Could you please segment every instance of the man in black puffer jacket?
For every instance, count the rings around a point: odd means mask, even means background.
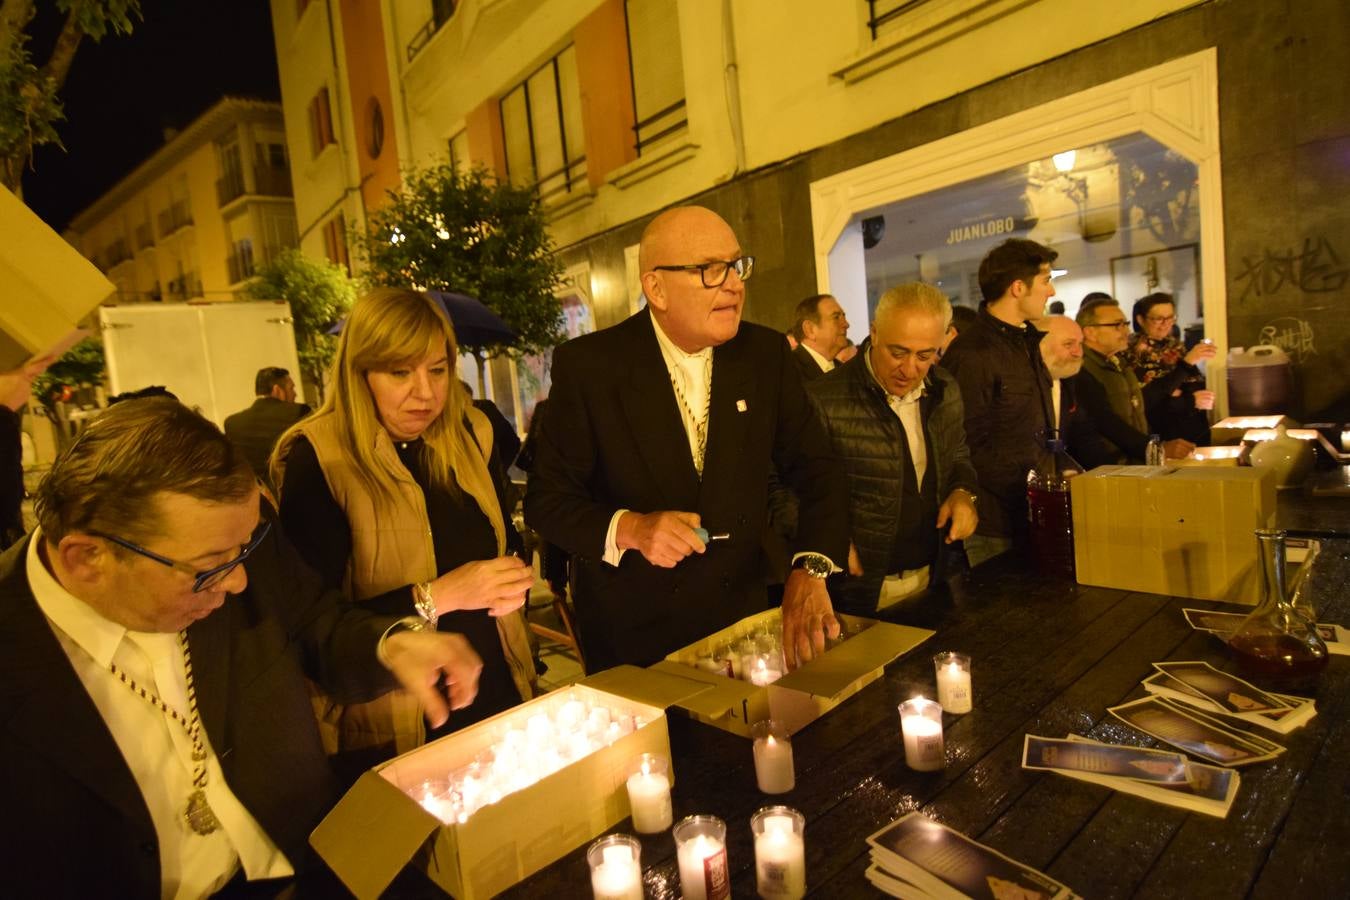
[[[850,487],[851,541],[848,575],[831,581],[830,590],[836,610],[867,616],[903,597],[908,588],[926,583],[927,569],[935,560],[947,525],[946,542],[961,540],[973,532],[977,523],[974,501],[978,481],[965,440],[964,415],[959,388],[952,376],[934,365],[951,317],[950,303],[937,287],[913,282],[888,290],[879,301],[868,340],[853,359],[807,386],[829,433],[834,450],[847,472]]]

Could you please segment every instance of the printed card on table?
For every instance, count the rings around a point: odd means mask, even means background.
[[[1159,670],[1144,680],[1141,685],[1152,694],[1168,698],[1217,716],[1223,723],[1245,731],[1250,730],[1239,723],[1251,723],[1281,734],[1286,734],[1305,724],[1317,714],[1314,700],[1273,693],[1268,694],[1285,705],[1279,709],[1237,713],[1227,710],[1182,682]]]
[[[1232,634],[1248,615],[1247,613],[1234,613],[1184,608],[1182,612],[1188,623],[1193,629],[1210,632],[1222,635]]]
[[[1183,755],[1171,752],[1135,747],[1043,737],[1027,734],[1024,741],[1022,768],[1081,773],[1137,780],[1157,784],[1174,784],[1187,782],[1187,761]]]
[[[1030,900],[1049,900],[1074,896],[1072,891],[1048,876],[1013,860],[955,830],[915,812],[888,825],[868,838],[873,862],[894,880],[911,885],[933,898],[975,898],[991,900],[1014,897]]]
[[[1288,711],[1288,705],[1251,684],[1233,675],[1221,671],[1202,661],[1154,663],[1154,668],[1181,683],[1192,691],[1205,697],[1225,711],[1233,713]]]
[[[1315,626],[1318,634],[1326,645],[1329,652],[1334,655],[1350,655],[1350,630],[1338,625],[1328,624],[1319,624]]]
[[[1271,759],[1284,751],[1282,746],[1249,734],[1240,734],[1221,725],[1198,711],[1187,711],[1165,698],[1152,696],[1108,709],[1111,714],[1128,725],[1205,761],[1228,767],[1242,766]]]
[[[1240,784],[1240,776],[1236,770],[1189,761],[1183,757],[1187,779],[1179,782],[1148,782],[1136,779],[1064,769],[1051,770],[1063,775],[1082,781],[1097,784],[1157,802],[1202,813],[1224,819],[1230,810]],[[1109,745],[1072,733],[1067,736],[1068,742],[1120,749],[1117,745]],[[1150,753],[1168,753],[1168,751],[1146,750]]]

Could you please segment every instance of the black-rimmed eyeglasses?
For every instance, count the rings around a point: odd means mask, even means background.
[[[1098,323],[1091,323],[1083,325],[1084,328],[1125,328],[1129,325],[1128,321],[1122,320],[1121,321]]]
[[[740,280],[745,281],[749,279],[753,270],[754,256],[742,256],[733,260],[708,262],[699,264],[654,266],[653,270],[670,271],[699,271],[703,286],[707,288],[716,288],[724,284],[733,269]]]
[[[237,567],[243,563],[259,546],[270,530],[271,522],[265,519],[260,524],[249,543],[238,556],[218,566],[202,571],[190,565],[170,559],[131,542],[113,535],[91,530],[87,533],[104,539],[161,564],[193,576],[193,592],[202,592],[218,585]]]

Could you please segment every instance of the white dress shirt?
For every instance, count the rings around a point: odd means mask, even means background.
[[[207,835],[197,835],[187,823],[185,812],[193,787],[192,743],[181,726],[126,686],[110,669],[111,662],[187,720],[186,670],[178,634],[132,632],[109,620],[64,589],[46,567],[38,549],[43,540],[40,529],[35,531],[26,556],[27,576],[36,601],[112,735],[134,777],[151,816],[158,840],[163,900],[205,897],[224,886],[242,865],[249,880],[293,875],[292,865],[229,788],[204,728],[200,735],[207,754],[206,800],[222,827]]]
[[[714,348],[708,347],[694,353],[687,353],[675,345],[652,315],[651,321],[668,374],[673,383],[678,379],[685,403],[676,402],[690,447],[691,459],[697,462],[698,451],[697,416],[702,415],[705,429],[707,425],[711,386],[711,360]],[[625,551],[617,546],[617,527],[620,517],[630,510],[620,509],[612,517],[606,533],[603,561],[613,566],[618,565]]]
[[[804,342],[800,342],[800,346],[806,349],[809,354],[814,360],[823,372],[829,372],[833,370],[836,364],[834,360],[828,359]]]
[[[1052,378],[1052,401],[1054,416],[1054,427],[1058,430],[1061,419],[1061,379],[1057,378]]]
[[[889,407],[899,420],[906,439],[916,478],[916,489],[921,488],[927,465],[927,451],[922,422],[920,402],[926,390],[923,381],[901,398],[891,394],[877,378],[868,354],[865,361],[868,372],[882,389]]]

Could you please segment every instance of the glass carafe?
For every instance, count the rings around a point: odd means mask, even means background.
[[[1273,690],[1307,690],[1314,687],[1328,660],[1328,651],[1309,618],[1294,608],[1286,592],[1285,571],[1285,531],[1261,529],[1256,531],[1263,578],[1263,593],[1261,603],[1239,626],[1227,641],[1244,676],[1258,685]]]
[[[1031,554],[1037,571],[1043,574],[1074,578],[1074,552],[1069,480],[1082,471],[1082,467],[1068,455],[1056,430],[1050,430],[1044,442],[1045,451],[1027,478],[1027,495]]]

